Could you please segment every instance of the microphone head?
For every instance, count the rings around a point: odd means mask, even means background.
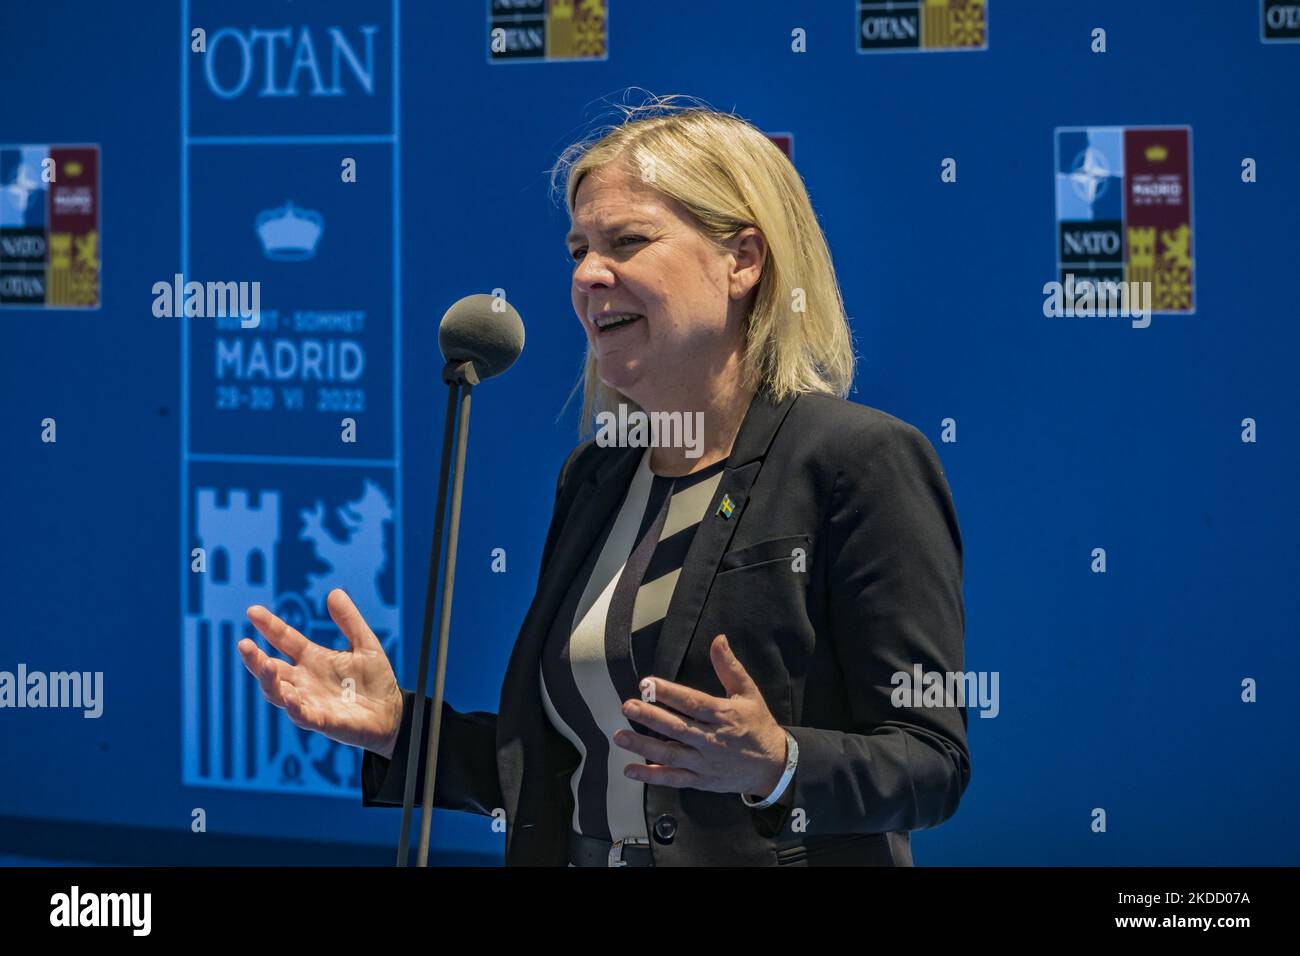
[[[520,355],[524,344],[524,326],[516,310],[503,298],[485,294],[473,294],[463,298],[452,305],[443,316],[439,330],[439,346],[447,362],[471,362],[480,381],[500,374],[508,369]]]

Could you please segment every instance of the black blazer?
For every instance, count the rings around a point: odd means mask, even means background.
[[[749,809],[737,794],[645,785],[645,816],[655,865],[912,864],[908,831],[936,826],[954,814],[971,775],[964,706],[894,708],[892,674],[963,670],[962,544],[949,488],[934,448],[916,428],[877,409],[812,392],[775,402],[760,391],[747,411],[717,490],[689,551],[661,630],[653,673],[715,695],[724,695],[708,655],[714,635],[724,633],[776,719],[799,743],[799,763],[785,800],[770,808]],[[570,581],[630,482],[644,448],[600,447],[590,441],[575,448],[561,469],[536,592],[507,666],[497,714],[444,709],[433,806],[490,815],[504,809],[507,865],[566,865],[573,806],[570,778],[580,755],[548,722],[541,703],[538,672],[543,641]],[[362,768],[363,806],[401,806],[414,694],[405,690],[407,707],[392,761],[366,751]],[[736,504],[730,519],[715,512],[724,493]],[[806,550],[806,569],[798,569],[795,548]],[[423,760],[418,770],[417,805],[424,776]],[[429,728],[431,701],[426,697],[424,727]]]

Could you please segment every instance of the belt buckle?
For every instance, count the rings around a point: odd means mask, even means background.
[[[641,838],[626,837],[614,841],[611,845],[608,858],[608,866],[613,867],[628,866],[628,862],[622,859],[622,851],[625,844],[636,845],[649,845],[649,839]]]

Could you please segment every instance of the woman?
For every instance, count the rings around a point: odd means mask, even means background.
[[[666,100],[635,109],[597,141],[572,146],[557,163],[571,218],[572,302],[588,339],[583,421],[599,410],[674,412],[703,424],[702,438],[682,448],[588,441],[572,451],[561,470],[536,593],[504,677],[499,713],[459,713],[444,702],[434,806],[505,817],[508,865],[911,864],[908,831],[938,825],[954,813],[971,774],[963,706],[896,706],[891,698],[904,674],[961,671],[964,623],[961,541],[951,496],[935,451],[917,429],[885,413],[844,400],[853,376],[852,343],[828,249],[798,173],[770,139],[740,118]],[[251,607],[248,616],[268,641],[296,663],[270,658],[245,638],[239,651],[269,700],[301,726],[363,749],[363,804],[401,805],[414,697],[399,687],[377,640],[345,593],[335,589],[327,606],[352,648],[337,653],[311,643],[264,608]],[[356,700],[341,691],[350,676]]]

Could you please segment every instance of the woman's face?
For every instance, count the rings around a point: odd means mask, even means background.
[[[574,262],[572,301],[596,358],[600,380],[648,409],[695,405],[695,397],[743,354],[742,323],[746,296],[759,279],[763,246],[761,234],[750,227],[720,250],[703,236],[683,207],[616,164],[588,174],[579,185],[567,245]],[[609,317],[621,313],[636,315],[634,319],[602,329]]]

